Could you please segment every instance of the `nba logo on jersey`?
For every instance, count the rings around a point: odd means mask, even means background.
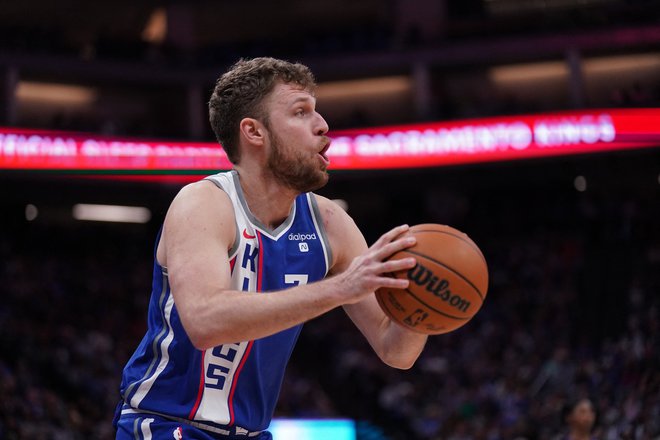
[[[176,440],[182,440],[183,438],[182,429],[181,427],[177,427],[173,432],[173,438]]]
[[[309,247],[307,243],[305,242],[300,242],[302,243],[298,243],[299,247],[299,250],[302,252],[309,252]]]

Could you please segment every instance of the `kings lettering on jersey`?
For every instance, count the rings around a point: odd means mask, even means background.
[[[243,274],[241,285],[242,286],[241,290],[246,291],[257,291],[256,278],[258,265],[259,247],[255,237],[250,240],[246,240],[243,244],[241,263],[241,266]],[[246,272],[249,275],[245,275]],[[252,285],[250,283],[252,279]]]

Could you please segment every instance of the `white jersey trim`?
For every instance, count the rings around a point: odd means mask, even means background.
[[[332,251],[318,206],[314,194],[310,193],[306,193],[309,208],[310,207],[311,216],[315,227],[320,236],[320,241],[324,254],[326,266],[326,276],[331,268],[333,262],[332,257]]]
[[[151,424],[156,420],[152,418],[148,418],[141,421],[140,425],[140,429],[142,436],[141,438],[145,440],[152,440]]]
[[[206,424],[164,414],[153,411],[143,410],[138,410],[128,407],[124,407],[121,412],[122,415],[154,415],[159,416],[165,419],[185,424],[210,432],[227,436],[232,435],[232,431],[207,425]],[[246,429],[236,425],[234,428],[237,434],[244,435],[248,437],[255,437],[261,434],[264,431],[249,431]],[[136,424],[141,419],[136,419]],[[149,420],[154,421],[154,419],[146,419]]]
[[[167,335],[161,342],[159,348],[161,356],[160,361],[153,374],[149,377],[143,380],[140,384],[137,390],[130,400],[130,404],[134,407],[138,407],[142,401],[146,396],[157,379],[164,370],[169,362],[169,354],[168,349],[174,337],[174,332],[171,323],[171,313],[174,306],[174,300],[172,295],[168,293],[163,312],[163,317],[167,330]]]
[[[213,182],[228,194],[233,203],[235,209],[240,209],[243,217],[247,219],[251,227],[258,230],[264,235],[273,240],[277,240],[285,234],[293,223],[296,215],[296,205],[294,201],[287,218],[283,223],[273,230],[265,225],[253,215],[248,206],[239,180],[238,173],[234,170],[229,171],[206,177],[206,179]],[[237,236],[242,232],[237,230]]]
[[[142,378],[130,384],[127,388],[124,394],[124,400],[127,400],[129,396],[133,393],[133,389],[148,378],[152,373],[156,365],[156,362],[158,358],[158,341],[167,332],[168,326],[164,324],[162,329],[156,336],[151,344],[153,356],[152,360],[147,370]],[[161,304],[164,304],[168,287],[168,278],[166,269],[163,267],[162,274],[162,288],[158,303],[161,310],[161,315],[163,318],[163,322],[165,322],[164,313],[161,308]]]

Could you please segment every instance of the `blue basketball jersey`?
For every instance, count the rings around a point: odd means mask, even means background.
[[[123,413],[149,412],[187,423],[202,429],[227,435],[237,435],[265,430],[270,423],[279,394],[286,366],[302,326],[296,326],[265,338],[222,345],[202,351],[195,349],[183,328],[169,287],[167,269],[154,260],[152,293],[149,305],[147,333],[124,369],[121,386],[124,402]],[[325,277],[331,264],[331,252],[314,195],[310,193],[302,194],[297,197],[286,220],[274,230],[267,228],[252,215],[244,198],[236,170],[206,177],[229,195],[233,206],[236,222],[236,238],[229,252],[232,290],[268,292],[316,281]]]

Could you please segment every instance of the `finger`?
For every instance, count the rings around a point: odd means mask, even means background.
[[[380,283],[381,287],[397,289],[404,289],[408,288],[409,284],[409,280],[404,278],[405,279],[401,279],[390,277],[382,277],[378,280]]]
[[[382,269],[379,273],[384,273],[395,272],[403,270],[407,270],[413,268],[417,263],[415,258],[410,257],[408,258],[397,259],[385,261],[382,265]]]
[[[384,245],[380,248],[374,249],[374,256],[377,260],[381,261],[388,258],[392,255],[397,252],[411,247],[416,244],[416,238],[411,235],[407,236],[404,236],[396,240]]]
[[[379,247],[384,245],[390,242],[400,235],[404,233],[410,229],[410,226],[406,224],[395,227],[384,234],[376,241],[372,247]]]

